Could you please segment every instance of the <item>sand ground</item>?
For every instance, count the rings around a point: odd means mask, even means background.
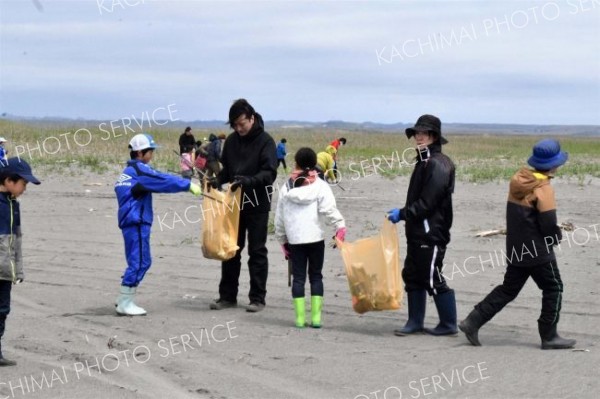
[[[4,354],[20,362],[17,367],[0,369],[0,398],[24,397],[53,398],[388,398],[597,398],[599,351],[600,244],[594,224],[600,223],[600,181],[594,180],[581,186],[575,181],[557,179],[555,183],[560,221],[570,221],[580,228],[558,252],[558,261],[565,287],[559,332],[578,340],[577,351],[540,351],[536,322],[541,304],[541,293],[530,280],[519,297],[480,331],[481,348],[470,347],[464,336],[439,338],[423,335],[400,338],[391,333],[405,321],[407,310],[354,314],[340,253],[328,248],[324,268],[325,290],[324,329],[294,329],[286,263],[272,234],[268,240],[270,267],[266,310],[253,315],[240,308],[211,312],[207,304],[217,296],[221,263],[203,258],[200,248],[199,200],[188,194],[154,195],[155,221],[152,238],[153,266],[139,289],[138,302],[149,311],[148,316],[136,318],[116,317],[113,305],[125,265],[122,238],[116,222],[117,205],[112,186],[118,174],[73,176],[45,176],[42,186],[31,186],[21,199],[26,282],[13,288],[12,308],[3,342]],[[459,320],[502,279],[504,268],[493,256],[504,248],[504,237],[475,238],[476,231],[503,227],[507,183],[474,184],[458,182],[455,195],[455,221],[446,258],[449,285],[456,290]],[[407,178],[388,179],[372,176],[344,182],[345,191],[335,187],[339,208],[347,220],[349,241],[377,232],[386,210],[403,202],[408,184]],[[248,272],[243,265],[238,302],[247,304]],[[432,326],[438,321],[434,305],[429,299],[426,324]],[[402,258],[405,249],[404,232],[400,232]],[[482,265],[478,258],[491,259]]]

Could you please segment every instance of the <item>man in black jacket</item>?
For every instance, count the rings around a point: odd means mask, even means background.
[[[195,145],[195,141],[194,136],[193,136],[191,127],[187,126],[185,130],[180,136],[179,139],[180,154],[181,156],[184,152],[188,152],[191,149],[193,149]]]
[[[225,142],[221,159],[223,168],[212,182],[216,187],[229,182],[234,190],[241,187],[242,194],[238,241],[239,250],[232,259],[222,262],[222,275],[219,287],[219,298],[210,304],[210,308],[216,310],[237,306],[237,299],[241,261],[241,252],[245,245],[246,231],[248,235],[248,264],[250,279],[249,306],[245,309],[250,312],[258,312],[265,308],[266,285],[268,273],[268,262],[266,245],[270,205],[273,190],[272,185],[276,177],[277,169],[276,148],[274,140],[265,130],[262,118],[245,99],[237,99],[229,110],[229,123],[235,133],[228,136]]]
[[[388,219],[394,223],[404,220],[407,240],[407,253],[402,274],[408,299],[409,319],[404,327],[393,332],[399,336],[424,332],[434,335],[457,335],[456,316],[456,305],[454,291],[448,287],[441,271],[447,245],[450,241],[450,230],[453,218],[452,203],[452,194],[454,190],[455,168],[451,160],[441,151],[442,145],[447,143],[441,132],[441,121],[433,115],[422,115],[413,128],[406,129],[407,138],[415,137],[418,154],[414,170],[410,180],[405,207],[392,209],[388,213]],[[434,329],[423,328],[425,313],[427,294],[433,295],[440,321]]]

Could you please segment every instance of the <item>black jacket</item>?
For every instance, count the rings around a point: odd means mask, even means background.
[[[255,114],[255,122],[250,132],[244,138],[237,133],[229,134],[223,146],[221,161],[223,167],[218,176],[219,184],[232,183],[237,175],[250,177],[251,185],[242,187],[241,210],[245,213],[260,213],[269,212],[273,189],[273,183],[276,177],[277,171],[276,146],[274,140],[264,129],[264,124],[262,118],[259,114]]]
[[[562,238],[561,230],[557,224],[556,207],[553,189],[547,176],[522,167],[511,179],[507,204],[507,221],[506,254],[507,262],[514,266],[533,266],[547,263],[556,260],[553,248]]]
[[[179,140],[180,154],[184,154],[186,147],[188,151],[194,149],[195,144],[195,140],[193,135],[192,134],[188,135],[184,132],[184,133],[180,135]]]
[[[415,167],[412,174],[408,190],[406,204],[402,210],[405,220],[405,228],[408,244],[431,244],[445,246],[450,242],[450,230],[453,220],[452,197],[455,181],[455,167],[452,161],[446,155],[441,152],[441,145],[437,142],[418,152]]]

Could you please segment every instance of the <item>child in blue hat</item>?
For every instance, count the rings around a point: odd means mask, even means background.
[[[545,138],[534,145],[532,156],[527,160],[531,168],[521,168],[511,179],[506,213],[507,221],[506,251],[508,263],[503,283],[492,290],[458,326],[473,346],[480,346],[478,330],[510,302],[515,299],[530,276],[542,291],[542,308],[538,323],[542,349],[571,349],[577,342],[573,339],[564,339],[558,335],[557,330],[561,307],[563,287],[553,248],[563,238],[557,222],[555,196],[550,182],[556,172],[568,159],[568,153],[561,151],[559,141]]]
[[[4,357],[2,351],[1,339],[5,330],[5,321],[10,311],[11,293],[12,285],[22,282],[24,278],[22,260],[21,241],[20,212],[19,204],[16,199],[25,192],[27,183],[40,184],[39,180],[34,176],[28,163],[20,158],[14,157],[2,161],[0,169],[0,298],[0,366],[13,366],[17,363]]]

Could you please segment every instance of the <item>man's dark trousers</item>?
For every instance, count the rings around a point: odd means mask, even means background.
[[[246,231],[248,238],[248,254],[249,256],[248,265],[250,276],[250,288],[249,299],[251,303],[255,302],[265,305],[266,285],[268,274],[268,252],[266,246],[269,212],[259,213],[251,213],[247,214],[242,211],[240,215],[238,242],[239,249],[236,254],[232,259],[222,262],[222,275],[219,287],[220,299],[232,302],[236,302],[237,298],[241,265],[241,252],[245,246]]]

